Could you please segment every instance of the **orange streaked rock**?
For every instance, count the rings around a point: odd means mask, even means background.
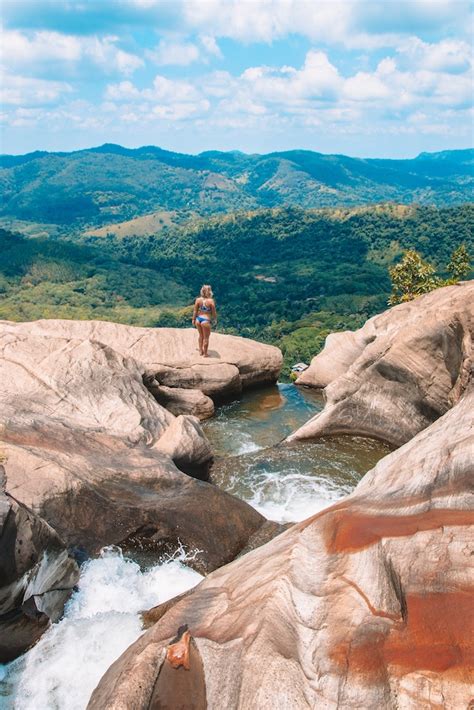
[[[169,645],[166,654],[166,659],[173,668],[183,667],[184,669],[189,670],[190,666],[189,658],[190,654],[190,644],[191,636],[188,630],[186,630],[178,641]]]
[[[398,516],[381,514],[377,515],[369,514],[346,507],[325,516],[325,540],[328,551],[332,554],[357,551],[374,544],[383,539],[394,537],[407,537],[423,531],[449,526],[465,526],[474,525],[474,511],[468,510],[442,509],[432,509],[419,513]]]

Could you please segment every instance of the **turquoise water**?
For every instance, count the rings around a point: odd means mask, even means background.
[[[298,388],[292,384],[280,384],[245,392],[240,399],[225,405],[217,409],[215,417],[204,422],[203,427],[212,444],[215,454],[219,456],[245,454],[277,444],[324,407],[323,396],[319,391],[307,388]]]
[[[240,400],[221,407],[214,418],[203,425],[217,456],[211,475],[214,482],[229,492],[243,499],[268,518],[282,523],[303,520],[351,492],[362,476],[389,452],[389,448],[379,442],[357,437],[337,437],[286,445],[279,442],[323,408],[322,393],[288,384],[280,385],[247,392]]]

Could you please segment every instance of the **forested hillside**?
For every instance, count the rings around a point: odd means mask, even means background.
[[[308,359],[320,347],[328,331],[356,327],[369,316],[385,308],[390,290],[387,267],[394,262],[405,248],[415,248],[438,268],[446,264],[453,249],[463,242],[473,252],[473,205],[446,208],[381,205],[374,207],[329,210],[269,209],[194,220],[186,224],[158,232],[154,237],[83,237],[79,239],[28,238],[6,232],[1,232],[0,317],[22,320],[44,317],[99,318],[145,325],[189,325],[192,299],[203,282],[211,282],[215,291],[221,330],[276,343],[286,352],[286,365],[295,360]]]
[[[177,212],[179,222],[194,214],[204,215],[265,207],[290,206],[313,208],[341,205],[347,206],[388,201],[445,205],[461,203],[471,199],[474,182],[472,170],[474,150],[464,150],[422,155],[410,160],[357,159],[341,155],[325,155],[309,151],[291,151],[261,155],[212,151],[195,156],[169,152],[152,146],[132,150],[109,144],[100,147],[69,153],[36,152],[22,156],[0,156],[0,181],[3,197],[1,214],[4,226],[19,220],[32,224],[60,225],[72,231],[87,227],[100,227],[158,212]]]

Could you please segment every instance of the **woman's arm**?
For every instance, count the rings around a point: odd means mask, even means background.
[[[192,324],[193,326],[195,325],[196,317],[198,313],[199,307],[199,298],[196,298],[195,301],[193,312],[192,320]]]
[[[217,313],[214,300],[212,300],[211,305],[211,315],[215,325],[217,325]]]

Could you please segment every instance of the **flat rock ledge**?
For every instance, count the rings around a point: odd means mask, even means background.
[[[473,429],[474,393],[470,387],[453,408],[399,449],[381,460],[359,483],[352,495],[276,537],[272,541],[208,576],[198,587],[154,610],[146,620],[153,625],[108,669],[89,701],[88,710],[143,710],[153,707],[220,708],[285,710],[343,708],[429,710],[467,708],[472,701],[472,662],[474,566],[472,547],[474,524],[472,479],[474,442]]]
[[[474,280],[440,289],[390,309],[372,318],[359,331],[330,334],[327,339],[323,351],[313,359],[310,366],[297,380],[296,384],[325,389],[326,404],[324,410],[288,437],[287,441],[301,440],[341,434],[360,435],[380,439],[394,446],[400,446],[444,414],[459,400],[466,388],[473,361],[474,311]]]
[[[0,322],[0,327],[7,327],[18,335],[45,336],[78,341],[93,341],[107,346],[123,357],[133,359],[148,383],[158,386],[188,390],[197,390],[215,402],[235,397],[247,388],[276,382],[282,366],[282,355],[279,348],[241,337],[215,333],[211,334],[209,358],[200,357],[197,348],[197,334],[195,329],[159,328],[143,328],[102,321],[40,320],[28,323],[14,323]],[[196,410],[192,408],[188,397],[182,409],[178,406],[180,394],[176,393],[172,407],[175,413],[209,416],[209,400],[196,400]],[[165,392],[162,396],[162,401],[170,394]]]

